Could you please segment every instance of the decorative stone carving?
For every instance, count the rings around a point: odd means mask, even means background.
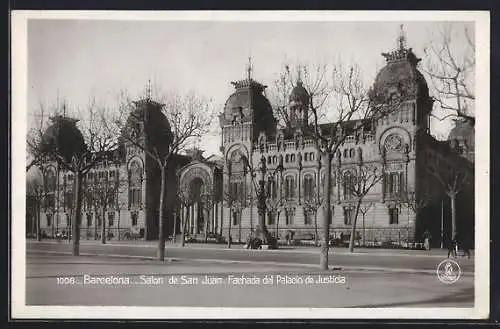
[[[387,137],[385,141],[384,146],[387,151],[397,152],[401,151],[403,147],[403,143],[402,138],[398,135],[396,134],[392,134]]]

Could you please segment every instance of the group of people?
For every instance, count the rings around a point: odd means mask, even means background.
[[[455,258],[459,255],[459,250],[463,250],[463,257],[467,256],[468,259],[470,259],[470,254],[471,244],[469,240],[463,237],[456,232],[451,240],[446,233],[443,237],[443,242],[445,246],[448,250],[448,258],[451,256]],[[432,237],[428,230],[423,233],[424,247],[426,250],[430,250],[431,248],[430,242]]]

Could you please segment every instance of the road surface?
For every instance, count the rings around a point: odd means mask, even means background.
[[[274,266],[259,261],[252,263],[211,263],[200,260],[179,259],[162,262],[144,259],[121,259],[114,257],[81,256],[77,257],[58,254],[28,253],[26,271],[26,305],[130,306],[200,306],[223,307],[366,307],[372,308],[385,307],[472,307],[474,302],[474,288],[472,275],[464,275],[454,284],[442,284],[433,273],[408,273],[393,271],[332,270],[328,272],[317,272],[299,264]],[[285,260],[307,261],[309,257],[289,254]],[[259,259],[264,255],[277,255],[269,253],[249,254],[251,259]],[[228,252],[225,256],[236,257],[237,252]],[[273,281],[264,283],[264,278],[273,276]],[[205,276],[212,278],[210,282],[205,282]],[[426,262],[419,260],[419,264],[425,267]],[[189,256],[184,251],[176,255]],[[313,279],[307,283],[308,277]],[[203,257],[196,253],[196,257]]]
[[[187,259],[204,261],[208,263],[235,262],[259,262],[263,264],[281,264],[285,265],[294,264],[299,264],[314,268],[319,262],[319,249],[249,250],[243,249],[239,246],[231,249],[223,248],[198,248],[167,246],[165,255],[167,258],[180,260]],[[337,268],[346,269],[368,269],[395,270],[411,272],[420,271],[435,273],[438,264],[447,256],[443,255],[427,255],[420,252],[413,253],[409,251],[405,253],[383,251],[377,252],[349,254],[343,249],[330,249],[329,264]],[[103,245],[96,243],[80,245],[80,252],[84,255],[107,255],[141,257],[152,258],[156,257],[156,245],[115,245],[111,244]],[[43,242],[27,242],[27,252],[44,253],[48,252],[69,254],[71,250],[71,244],[64,242],[59,243]],[[474,274],[474,260],[461,257],[456,259],[464,273]]]

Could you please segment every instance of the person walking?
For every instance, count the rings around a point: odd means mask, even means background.
[[[449,238],[449,237],[446,233],[443,238],[444,242],[445,245],[448,251],[447,258],[450,258],[450,254],[454,259],[456,257],[455,250],[455,244],[453,240]]]
[[[431,236],[430,232],[427,230],[426,230],[423,235],[424,243],[424,247],[426,250],[430,250],[431,248],[430,244]]]

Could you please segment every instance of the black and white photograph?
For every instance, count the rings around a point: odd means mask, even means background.
[[[12,17],[12,189],[11,252],[12,314],[14,318],[147,319],[204,318],[426,318],[478,319],[489,316],[489,12],[348,12],[201,12],[14,11]]]

